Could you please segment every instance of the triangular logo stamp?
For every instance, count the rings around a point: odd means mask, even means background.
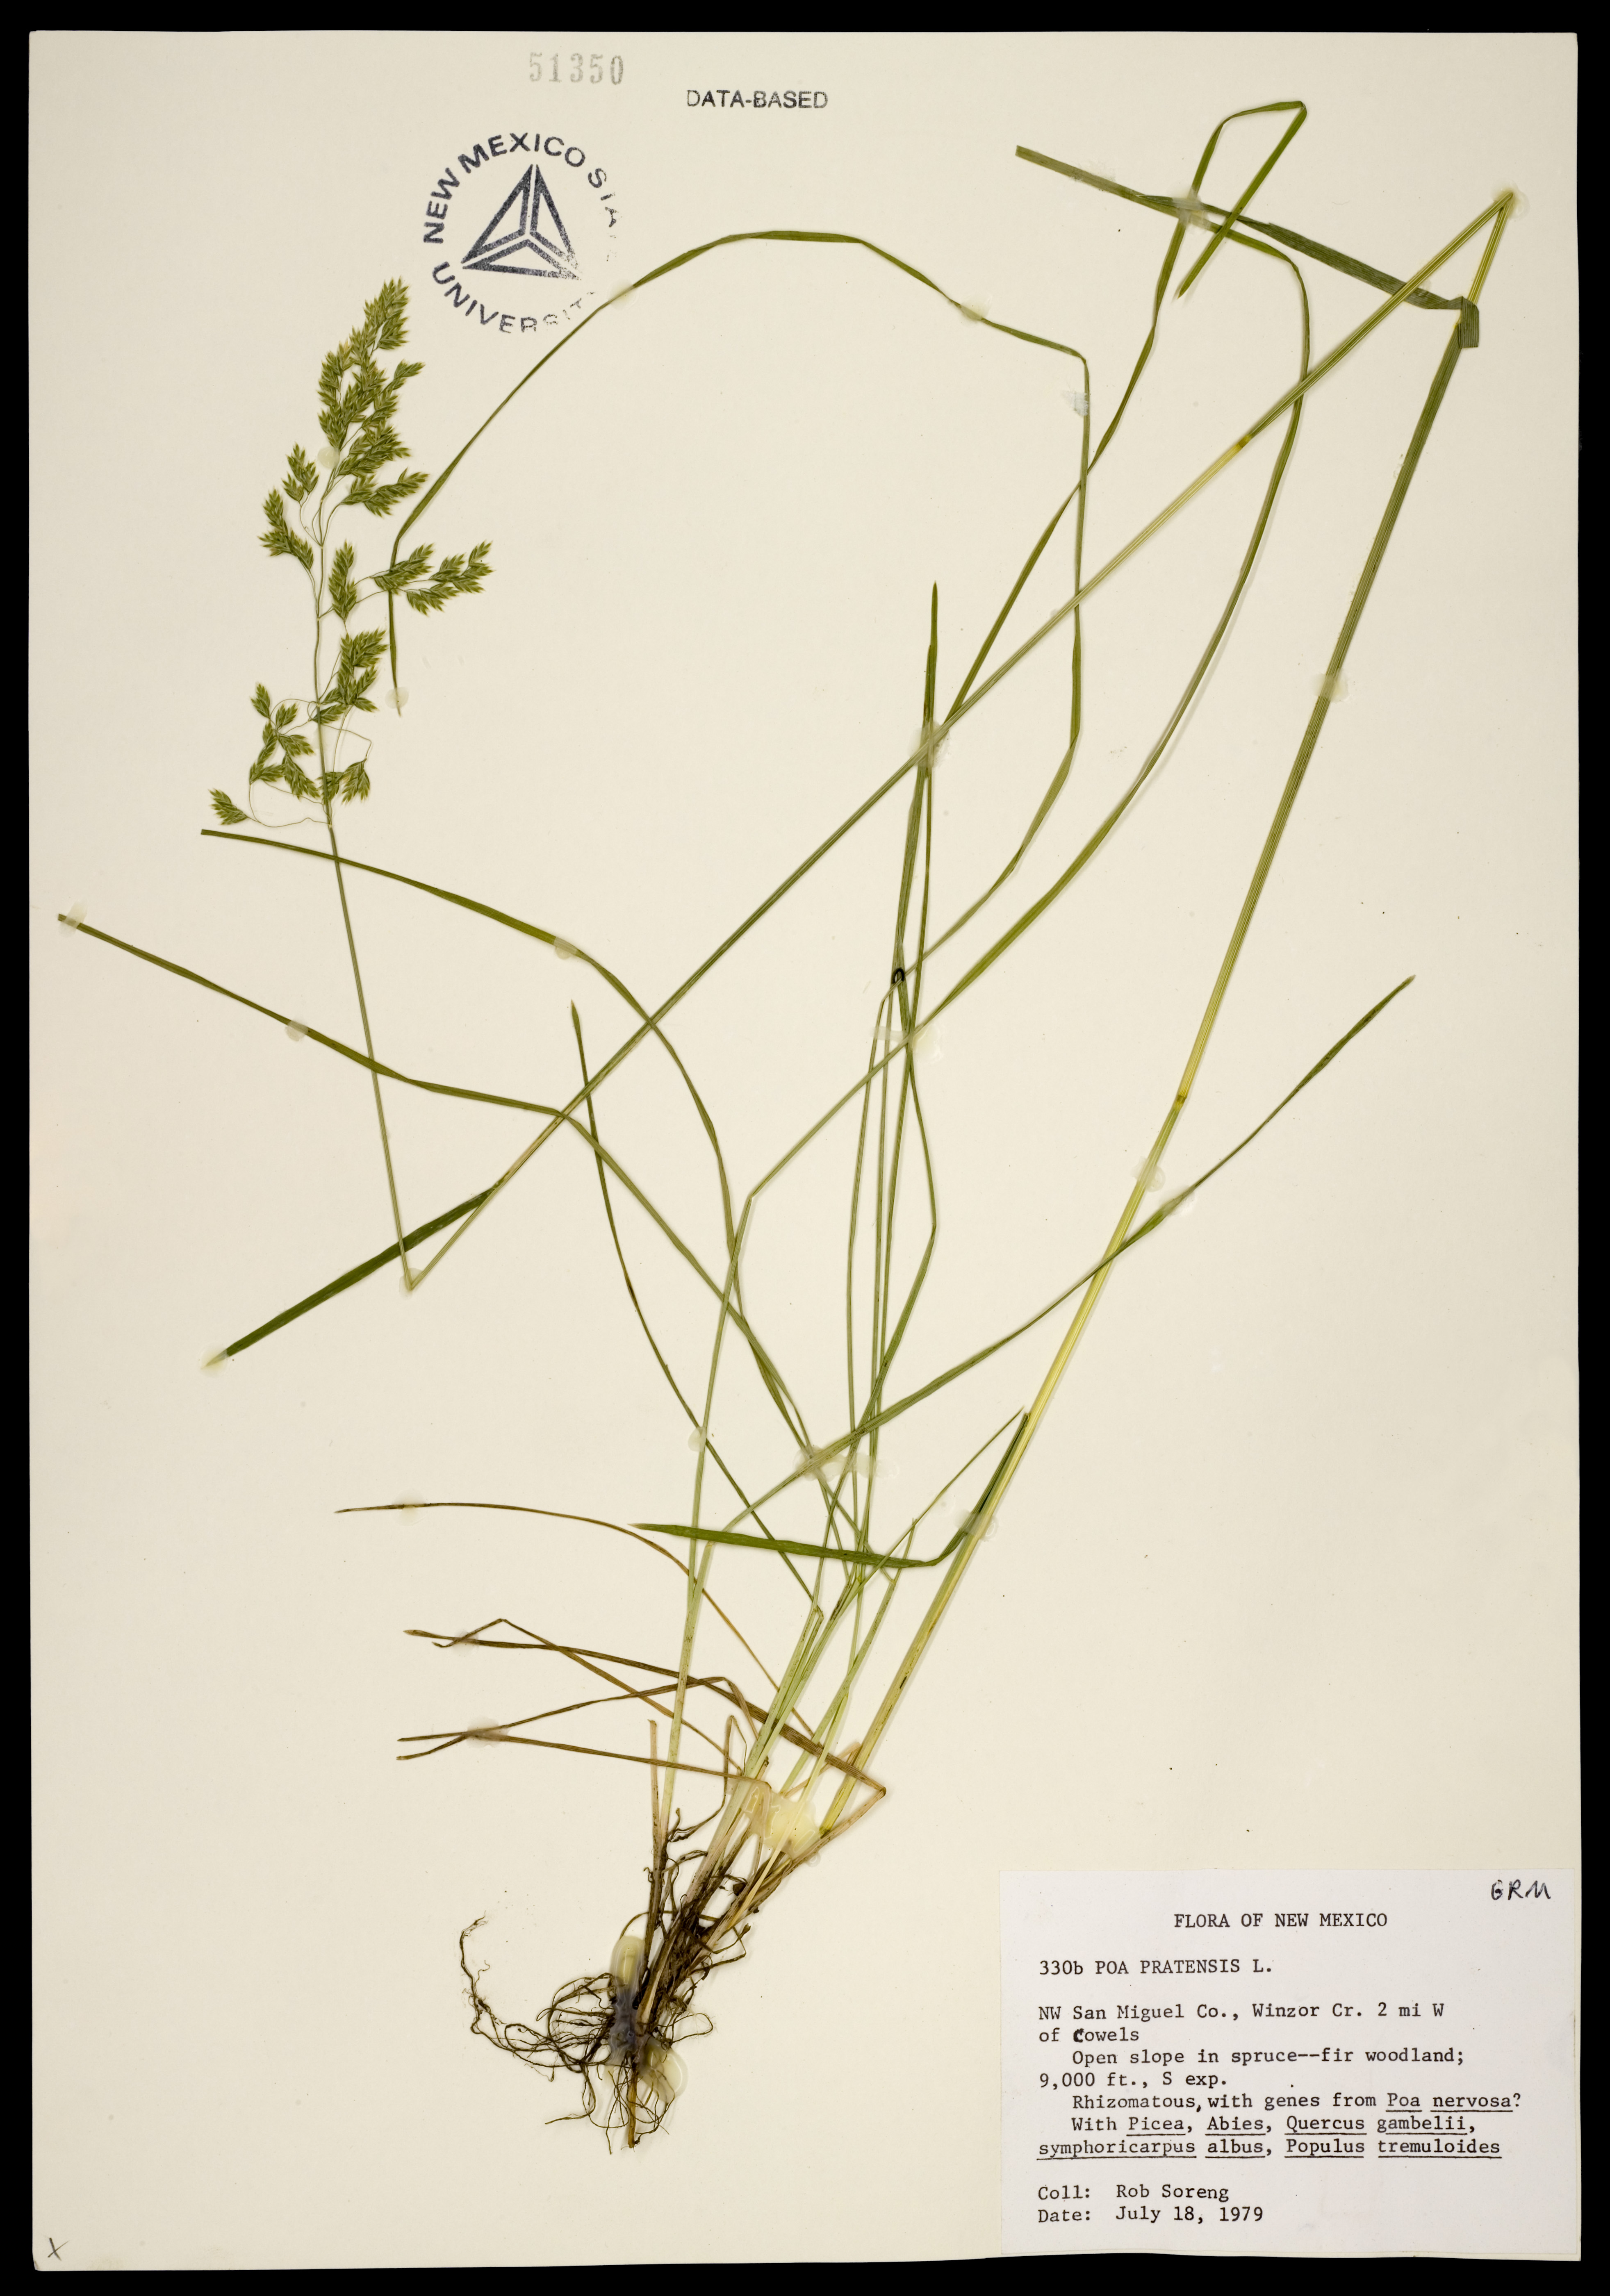
[[[572,244],[538,165],[534,163],[523,173],[463,260],[464,269],[541,278],[577,278],[579,270]]]

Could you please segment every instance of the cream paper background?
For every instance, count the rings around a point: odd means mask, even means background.
[[[995,2253],[998,2243],[997,1876],[1003,1868],[1572,1866],[1575,1859],[1573,1300],[1574,46],[1557,36],[37,35],[32,47],[37,2258],[48,2269],[798,2259]],[[487,1913],[506,2010],[597,1964],[633,1906],[645,1841],[642,1772],[497,1747],[398,1767],[406,1732],[558,1702],[526,1663],[439,1655],[400,1631],[507,1614],[628,1649],[674,1639],[670,1575],[603,1537],[468,1515],[337,1519],[334,1510],[408,1493],[513,1498],[629,1520],[686,1503],[677,1418],[628,1316],[579,1155],[545,1157],[415,1300],[393,1271],[205,1380],[201,1357],[385,1242],[380,1174],[363,1080],[273,1025],[53,922],[75,899],[93,922],[332,1030],[356,1020],[324,873],[197,836],[207,789],[245,774],[251,685],[295,689],[303,626],[290,573],[258,551],[259,503],[309,431],[321,354],[416,251],[418,205],[465,140],[555,109],[531,49],[620,53],[622,85],[562,91],[621,190],[628,275],[724,231],[787,225],[856,232],[995,316],[1080,345],[1108,413],[1146,324],[1161,224],[1012,157],[1020,142],[1161,191],[1185,184],[1216,119],[1241,104],[1300,94],[1312,116],[1254,209],[1403,275],[1511,182],[1525,193],[1389,554],[1191,1107],[1166,1163],[1188,1178],[1247,1128],[1375,997],[1417,983],[1317,1086],[1112,1285],[1027,1466],[884,1747],[893,1792],[766,1912],[749,1961],[706,1995],[716,2030],[664,2134],[613,2160],[595,2131],[469,2033],[454,1940]],[[941,586],[941,686],[949,692],[1077,460],[1075,426],[1046,356],[970,327],[883,266],[845,250],[742,250],[711,258],[606,316],[506,418],[422,530],[442,548],[490,536],[489,589],[407,633],[408,715],[379,722],[375,799],[347,829],[361,855],[535,916],[662,992],[908,750],[919,700],[929,582]],[[932,1341],[1003,1327],[1099,1249],[1171,1092],[1338,620],[1444,339],[1440,316],[1406,313],[1310,402],[1287,491],[1228,651],[1174,753],[1102,861],[955,1020],[932,1078],[957,1255]],[[883,956],[901,800],[678,1021],[747,1177],[855,1071]],[[571,1090],[570,967],[472,922],[355,891],[382,1056],[534,1097]],[[1090,715],[1080,773],[1024,895],[1045,883],[1164,716],[1228,585],[1269,456],[1253,453],[1091,603]],[[1174,310],[1108,485],[1093,499],[1090,564],[1116,545],[1286,385],[1294,340],[1289,295],[1222,259]],[[1064,656],[1047,648],[957,733],[946,768],[960,861],[982,871],[1054,765]],[[527,363],[415,290],[405,434],[436,469]],[[530,1134],[523,1119],[393,1095],[410,1221],[485,1184]],[[804,1305],[814,1219],[842,1217],[837,1166],[801,1190],[755,1248],[754,1295],[832,1363],[832,1306]],[[664,1103],[624,1075],[613,1119],[625,1150],[697,1181]],[[1037,1385],[1061,1319],[1010,1351],[982,1390],[983,1433]],[[822,87],[807,115],[690,111],[685,90],[736,84]],[[1318,348],[1358,322],[1369,291],[1316,273]],[[1036,578],[1047,611],[1065,593],[1066,553]]]

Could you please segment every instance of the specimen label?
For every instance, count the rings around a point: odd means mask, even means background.
[[[1113,2252],[1573,2258],[1577,2253],[1578,2191],[1574,1882],[1569,1872],[1524,1870],[1002,1874],[1002,2245],[1007,2254]]]

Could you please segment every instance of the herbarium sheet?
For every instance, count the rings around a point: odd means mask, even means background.
[[[1002,2173],[1004,1877],[1283,1874],[1466,1873],[1497,1902],[1574,1866],[1573,792],[1574,45],[1561,36],[573,31],[36,34],[32,137],[37,2172],[34,2261],[47,2270],[973,2258],[1015,2247]],[[1324,2253],[1328,2218],[1261,2229],[1247,2167],[1223,2238]],[[1346,2253],[1459,2246],[1363,2212]],[[1487,2174],[1456,2131],[1426,2177]],[[1539,2252],[1500,2222],[1466,2253]],[[1142,2246],[1194,2235],[1141,2214]]]

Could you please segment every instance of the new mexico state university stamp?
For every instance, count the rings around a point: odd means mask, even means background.
[[[623,283],[614,261],[620,237],[620,206],[612,173],[587,145],[542,126],[487,133],[453,152],[424,190],[421,215],[421,258],[428,291],[484,337],[524,340],[555,336]]]

